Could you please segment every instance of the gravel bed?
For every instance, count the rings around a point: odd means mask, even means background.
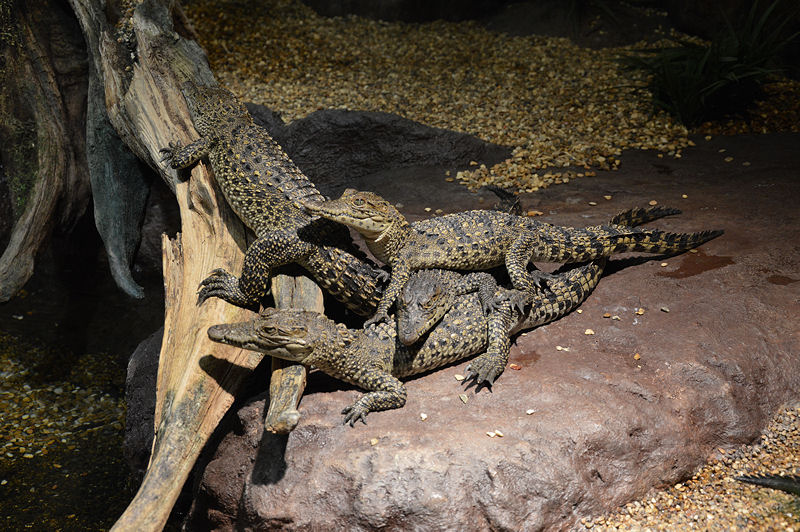
[[[472,22],[450,23],[438,21],[424,24],[389,23],[354,17],[322,18],[299,2],[288,0],[267,1],[257,5],[221,0],[186,3],[186,9],[219,81],[246,100],[266,105],[290,121],[324,108],[391,112],[429,125],[473,134],[488,141],[515,147],[512,158],[491,168],[479,167],[455,176],[471,189],[490,184],[521,191],[534,191],[551,183],[565,182],[594,168],[609,169],[619,165],[618,155],[626,148],[657,149],[677,156],[689,144],[687,129],[664,114],[652,115],[647,94],[634,88],[641,82],[633,73],[623,71],[615,61],[620,49],[593,50],[579,47],[563,37],[515,37],[491,32]]]
[[[325,108],[391,112],[429,125],[472,134],[488,141],[515,147],[511,158],[490,168],[480,165],[449,178],[474,189],[490,184],[517,191],[532,192],[552,184],[592,175],[595,169],[616,169],[624,149],[655,149],[677,158],[690,143],[687,129],[663,113],[653,114],[648,92],[636,89],[643,83],[642,75],[622,69],[617,62],[619,55],[637,46],[594,50],[577,46],[565,38],[533,36],[515,37],[489,31],[474,22],[389,23],[356,17],[323,18],[297,0],[272,0],[249,4],[233,0],[190,0],[184,5],[219,81],[243,99],[268,106],[289,122]],[[773,123],[779,121],[784,129],[797,130],[799,116],[769,109],[754,114],[760,120],[755,130],[774,130]],[[748,120],[733,119],[730,124],[705,124],[705,133],[741,132]],[[800,93],[797,82],[786,82],[776,93],[790,101]],[[653,36],[653,42],[669,36],[664,32]]]
[[[686,530],[775,530],[800,531],[800,498],[780,491],[739,482],[733,477],[741,475],[767,474],[796,475],[800,473],[800,401],[784,408],[774,417],[763,435],[755,444],[730,451],[720,448],[714,458],[687,481],[628,504],[616,514],[583,521],[583,527],[595,530]]]
[[[512,158],[490,168],[478,164],[444,180],[457,180],[472,189],[490,184],[525,193],[593,174],[595,169],[616,169],[625,149],[654,149],[680,159],[682,150],[692,145],[687,129],[665,114],[652,114],[648,93],[636,89],[644,81],[639,75],[623,70],[616,61],[620,54],[638,46],[594,50],[580,47],[563,38],[531,36],[517,37],[491,32],[472,22],[390,23],[354,17],[323,18],[296,0],[270,0],[255,4],[227,0],[192,0],[182,2],[220,83],[245,100],[263,104],[280,113],[287,123],[325,108],[389,112],[433,126],[469,133],[491,142],[515,147]],[[730,452],[723,449],[690,480],[627,505],[616,514],[583,521],[584,528],[602,529],[800,530],[800,505],[795,497],[773,490],[746,485],[732,479],[736,474],[763,473],[800,474],[798,424],[800,402],[779,412],[760,441]],[[800,82],[782,79],[765,87],[765,97],[754,110],[718,123],[704,123],[692,132],[713,135],[800,130]],[[669,36],[666,31],[653,35],[652,43]]]

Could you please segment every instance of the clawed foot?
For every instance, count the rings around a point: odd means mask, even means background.
[[[391,276],[391,274],[382,269],[375,269],[376,273],[376,277],[379,282],[385,282],[389,280]]]
[[[162,156],[159,162],[168,162],[172,168],[176,168],[173,163],[178,152],[182,149],[182,145],[180,142],[176,142],[170,141],[168,147],[160,149],[159,152]]]
[[[198,306],[211,297],[216,297],[224,300],[232,304],[245,308],[252,308],[258,304],[258,301],[254,301],[243,293],[239,287],[239,279],[225,270],[220,268],[212,271],[210,275],[200,283],[200,289],[198,292]]]
[[[369,409],[362,405],[360,401],[357,401],[356,403],[343,409],[341,413],[345,416],[344,419],[343,424],[350,424],[351,428],[359,420],[366,425],[366,417],[369,412]]]
[[[504,371],[505,367],[502,358],[496,354],[492,354],[487,352],[473,360],[466,369],[467,374],[464,383],[474,380],[479,385],[485,383],[491,386],[500,374]]]
[[[376,313],[372,318],[365,321],[363,328],[365,329],[375,324],[384,323],[389,323],[390,319],[387,313],[383,312]]]
[[[552,293],[549,284],[556,280],[557,276],[539,270],[535,270],[528,273],[529,277],[532,286],[536,287],[545,293],[550,294]]]

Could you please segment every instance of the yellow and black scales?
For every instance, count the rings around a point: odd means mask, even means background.
[[[528,271],[527,265],[532,261],[572,263],[588,261],[622,252],[666,253],[676,249],[689,249],[719,235],[722,231],[709,231],[681,234],[635,228],[614,224],[583,228],[560,227],[529,218],[491,210],[476,210],[435,217],[411,223],[392,205],[377,194],[349,189],[337,200],[320,201],[316,198],[304,198],[301,203],[310,212],[352,227],[363,235],[370,250],[376,257],[391,267],[391,278],[375,314],[365,325],[388,320],[388,311],[413,271],[429,268],[443,268],[459,270],[485,270],[505,264],[514,287],[529,292],[544,283],[550,276],[538,270]]]
[[[200,138],[185,147],[175,144],[161,151],[173,168],[188,168],[204,157],[210,162],[216,180],[228,203],[245,224],[255,232],[257,238],[247,249],[242,273],[239,278],[222,269],[217,269],[200,284],[199,303],[210,297],[218,297],[238,306],[256,309],[260,300],[268,293],[270,276],[274,268],[290,263],[298,263],[311,273],[320,286],[358,314],[369,316],[377,306],[387,274],[368,262],[365,255],[356,249],[346,228],[326,220],[312,217],[300,208],[300,201],[321,201],[325,199],[310,180],[302,173],[265,129],[255,124],[245,106],[230,92],[218,87],[199,86],[187,81],[181,88]]]
[[[609,225],[580,229],[559,227],[496,211],[470,211],[409,224],[396,209],[374,193],[347,191],[340,200],[327,201],[263,128],[257,126],[243,104],[225,89],[187,84],[181,87],[200,138],[185,147],[172,144],[163,151],[172,168],[188,168],[204,157],[210,162],[216,180],[232,209],[258,237],[248,248],[240,278],[219,268],[200,284],[199,302],[214,296],[243,307],[256,308],[268,290],[272,270],[293,261],[306,268],[323,288],[361,315],[375,314],[372,326],[356,332],[310,311],[268,309],[254,321],[213,326],[208,332],[212,339],[310,365],[370,391],[343,412],[351,425],[372,411],[402,407],[407,393],[399,378],[431,370],[481,352],[469,367],[470,377],[491,383],[505,368],[512,333],[557,319],[579,305],[596,285],[609,254],[625,251],[668,253],[686,250],[717,236],[719,231],[683,234],[629,228],[674,212],[666,209],[636,209],[619,215]],[[346,228],[336,220],[361,231],[374,254],[392,267],[391,284],[382,292],[387,273],[375,267],[354,246]],[[480,270],[506,264],[515,290],[500,288],[489,273],[463,274],[441,270],[412,272],[425,268]],[[531,260],[570,262],[595,261],[556,275],[526,270]],[[398,296],[399,337],[394,320],[388,320],[387,310]],[[415,304],[431,312],[426,316],[412,313]],[[537,287],[546,278],[547,291]]]
[[[501,289],[490,274],[480,274],[492,293],[501,293],[496,307],[487,317],[483,311],[483,302],[476,288],[475,274],[464,275],[448,270],[424,270],[413,273],[399,300],[397,322],[377,323],[362,330],[351,330],[315,312],[293,309],[281,310],[269,309],[253,321],[218,325],[208,329],[211,340],[254,350],[315,367],[330,375],[370,391],[344,410],[345,422],[352,425],[359,419],[363,421],[369,412],[403,407],[407,392],[399,379],[432,370],[479,353],[468,368],[469,376],[479,382],[492,383],[506,367],[512,334],[558,319],[581,304],[597,284],[606,262],[606,256],[589,263],[550,277],[548,291],[535,290],[523,291]],[[611,223],[620,226],[636,226],[680,211],[658,207],[647,209],[634,209],[617,215]],[[680,243],[664,246],[665,252],[680,252],[702,243],[704,239],[679,239]]]

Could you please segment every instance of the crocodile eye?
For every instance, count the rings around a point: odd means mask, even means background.
[[[277,331],[276,327],[272,325],[264,325],[259,328],[258,333],[261,335],[270,336],[274,335]]]
[[[365,201],[364,200],[360,198],[357,198],[353,200],[353,204],[356,206],[360,207],[364,205],[365,203]]]

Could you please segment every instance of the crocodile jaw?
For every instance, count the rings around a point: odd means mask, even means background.
[[[258,333],[257,320],[252,321],[229,324],[214,325],[208,329],[208,335],[211,340],[221,343],[259,352],[282,359],[298,362],[302,362],[312,350],[304,338],[283,336],[279,334],[270,337]]]

